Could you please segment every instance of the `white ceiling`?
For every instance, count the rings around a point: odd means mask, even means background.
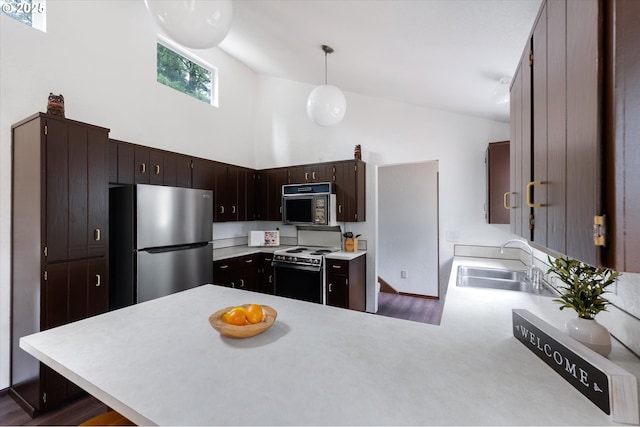
[[[327,44],[336,51],[328,56],[328,82],[347,92],[386,98],[421,106],[446,110],[506,122],[509,116],[509,104],[497,104],[491,96],[501,77],[513,75],[542,0],[235,0],[231,30],[219,47],[260,74],[313,84],[324,84],[324,54],[320,45]]]

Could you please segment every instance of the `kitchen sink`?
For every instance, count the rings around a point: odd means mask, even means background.
[[[531,282],[526,276],[526,271],[479,267],[463,266],[458,266],[456,286],[469,287],[488,288],[529,293],[545,296],[555,297],[559,294],[544,282],[536,289]]]

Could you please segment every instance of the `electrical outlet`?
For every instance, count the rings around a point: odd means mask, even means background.
[[[408,278],[408,271],[406,270],[401,270],[401,278],[405,279]]]

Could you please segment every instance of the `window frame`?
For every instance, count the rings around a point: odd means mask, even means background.
[[[5,0],[0,0],[0,6],[3,15],[7,16],[9,18],[35,29],[46,33],[46,0],[20,0],[16,2],[8,2]],[[19,16],[23,16],[27,14],[21,13],[19,15],[19,8],[16,4],[20,5],[20,4],[24,5],[29,4],[31,12],[30,11],[31,22],[27,22],[19,18]]]
[[[179,45],[161,34],[157,34],[156,53],[156,82],[166,87],[170,87],[158,81],[158,65],[157,61],[158,45],[159,44],[199,66],[207,70],[211,73],[211,99],[208,104],[216,108],[219,108],[219,73],[217,68],[195,55],[190,51]],[[188,93],[183,92],[174,88],[170,88],[206,104],[208,102],[194,97]]]

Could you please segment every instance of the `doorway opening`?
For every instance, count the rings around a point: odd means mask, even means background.
[[[377,232],[378,274],[382,292],[406,296],[440,300],[439,273],[439,198],[438,193],[439,161],[431,161],[381,166],[378,167],[378,228]],[[378,310],[381,310],[379,298]]]

